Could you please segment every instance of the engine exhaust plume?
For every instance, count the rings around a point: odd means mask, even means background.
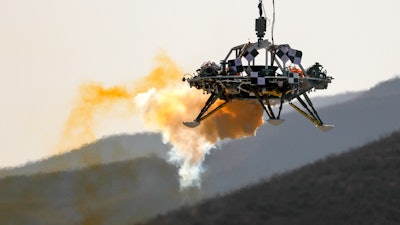
[[[185,84],[181,80],[183,74],[176,64],[163,52],[155,58],[158,64],[148,75],[129,86],[117,86],[106,88],[99,84],[91,83],[81,86],[75,106],[72,110],[65,126],[60,145],[65,150],[96,140],[96,124],[103,115],[112,112],[114,108],[123,106],[127,109],[123,112],[113,113],[115,117],[125,117],[135,115],[141,117],[144,125],[150,131],[161,132],[165,141],[171,143],[173,147],[170,152],[170,161],[178,164],[181,186],[184,187],[200,185],[200,177],[202,170],[202,162],[206,154],[219,140],[228,139],[235,139],[255,135],[257,128],[263,124],[263,110],[261,106],[252,102],[232,102],[206,120],[198,127],[194,129],[188,128],[182,124],[182,121],[195,117],[203,106],[208,96],[197,90],[191,89]]]
[[[117,86],[109,88],[104,88],[100,83],[88,83],[80,86],[78,93],[78,97],[75,101],[75,105],[71,111],[65,125],[57,148],[59,153],[65,152],[65,151],[77,148],[84,144],[92,142],[97,138],[95,134],[95,125],[99,122],[96,116],[100,114],[109,112],[117,104],[124,104],[124,106],[132,111],[133,107],[129,103],[132,97],[132,96],[126,88],[121,86]]]
[[[166,140],[173,144],[173,151],[171,151],[172,160],[176,162],[181,166],[179,172],[181,179],[181,185],[184,187],[194,185],[200,185],[200,175],[202,171],[201,164],[209,150],[220,140],[241,138],[254,135],[257,128],[263,124],[262,116],[263,112],[262,107],[257,104],[253,104],[249,102],[233,102],[227,105],[225,109],[221,110],[204,122],[197,128],[188,128],[181,123],[186,118],[196,116],[201,109],[206,99],[200,92],[181,87],[178,89],[167,89],[156,92],[148,99],[144,114],[145,121],[155,123],[154,128],[159,128]]]

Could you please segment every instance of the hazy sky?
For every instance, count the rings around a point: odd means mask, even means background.
[[[95,81],[110,85],[128,83],[146,75],[154,65],[153,59],[161,49],[166,51],[177,64],[181,66],[184,72],[193,72],[203,61],[210,60],[217,62],[224,57],[232,46],[255,40],[254,20],[258,15],[257,0],[214,0],[190,1],[186,0],[152,1],[120,0],[0,0],[0,81],[2,85],[0,92],[0,138],[2,145],[0,149],[0,167],[19,164],[51,154],[70,110],[79,85],[87,81]],[[309,66],[318,60],[335,79],[327,91],[318,92],[322,94],[333,94],[346,91],[366,89],[381,81],[388,79],[400,73],[398,62],[400,47],[400,32],[397,24],[400,20],[400,0],[367,1],[355,0],[306,0],[300,1],[276,0],[275,44],[289,43],[292,47],[303,51],[302,65]],[[267,16],[272,19],[271,1],[264,0]]]

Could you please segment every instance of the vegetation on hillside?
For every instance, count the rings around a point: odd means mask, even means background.
[[[400,130],[389,136],[361,147],[339,155],[329,157],[286,174],[276,176],[269,180],[254,186],[250,186],[231,194],[207,201],[193,207],[185,207],[177,211],[159,217],[146,224],[150,225],[183,224],[279,224],[330,224],[334,225],[341,224],[400,224]]]

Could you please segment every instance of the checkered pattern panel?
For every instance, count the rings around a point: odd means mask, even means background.
[[[251,83],[252,85],[265,86],[267,82],[265,77],[259,74],[261,73],[258,72],[251,72]]]
[[[244,71],[244,69],[242,65],[242,62],[240,58],[236,58],[238,59],[230,60],[228,62],[228,66],[234,70],[239,73]]]
[[[288,82],[291,84],[297,84],[299,81],[299,74],[297,73],[289,73],[289,77]]]
[[[287,52],[289,51],[289,47],[287,46],[281,46],[279,50],[278,50],[276,54],[277,54],[279,58],[284,62],[282,63],[287,63],[285,62],[289,61],[289,56],[288,58]]]
[[[245,51],[246,52],[242,55],[247,59],[248,62],[252,62],[259,53],[254,47],[251,48]]]
[[[292,63],[299,65],[301,63],[302,53],[302,52],[297,50],[291,49],[290,49],[287,54],[290,59]]]
[[[289,48],[287,45],[284,45],[280,47],[280,48],[277,52],[278,57],[285,63],[290,60],[293,63],[298,65],[301,63],[302,53],[301,51]]]

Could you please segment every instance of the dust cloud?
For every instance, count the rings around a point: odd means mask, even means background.
[[[170,152],[170,161],[177,164],[179,168],[180,181],[181,187],[199,186],[202,169],[202,162],[205,156],[215,145],[219,141],[225,139],[236,139],[255,135],[257,128],[263,124],[263,110],[261,106],[252,102],[233,101],[195,128],[188,128],[181,122],[193,120],[200,111],[208,97],[199,90],[189,88],[182,80],[183,73],[179,67],[169,58],[165,52],[161,52],[155,59],[157,64],[153,70],[146,76],[128,85],[119,85],[111,87],[106,87],[98,83],[87,83],[80,86],[76,100],[64,127],[58,147],[59,153],[67,151],[96,140],[96,126],[105,114],[120,118],[128,118],[133,116],[140,117],[147,130],[161,133],[165,142],[169,142],[173,146]]]

